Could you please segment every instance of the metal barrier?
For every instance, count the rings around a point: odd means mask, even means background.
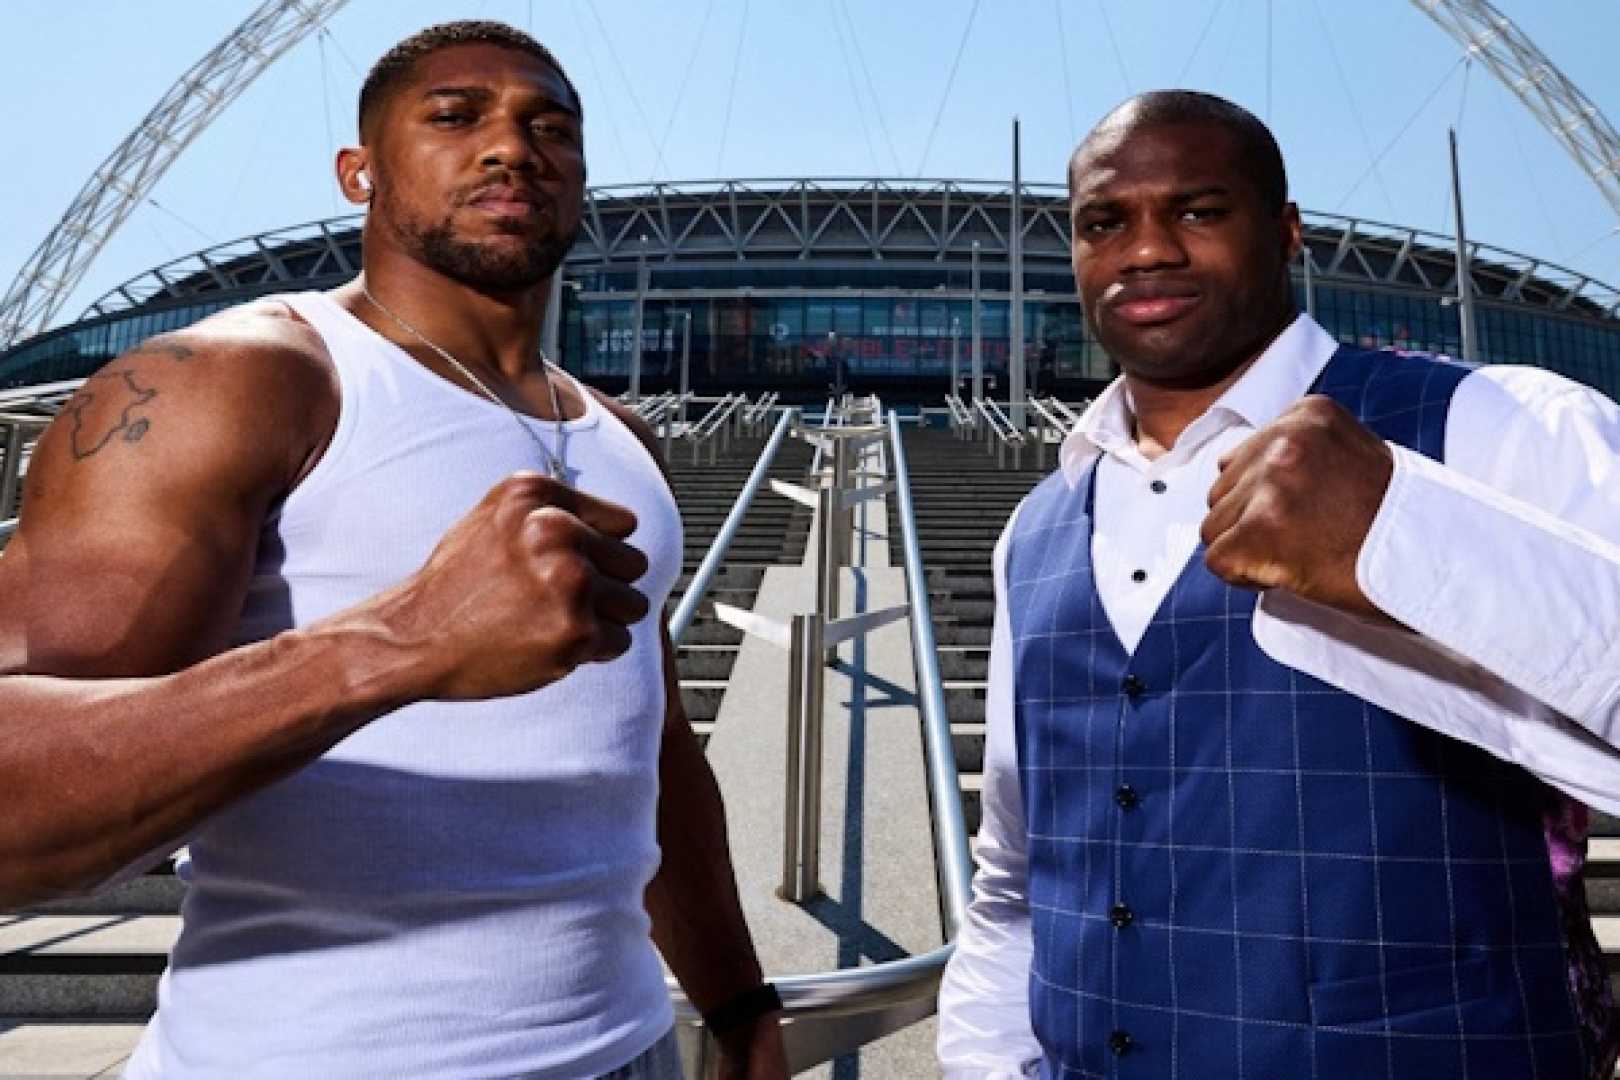
[[[958,395],[953,393],[945,395],[945,400],[950,419],[951,428],[958,438],[964,439],[969,438],[975,426],[975,416]]]
[[[84,378],[0,391],[0,545],[15,531],[24,461],[32,451],[33,444],[66,402],[85,383]]]
[[[983,417],[987,451],[996,453],[998,467],[1005,467],[1005,453],[1008,446],[1013,447],[1014,459],[1014,468],[1020,468],[1022,450],[1026,441],[1024,435],[1014,427],[997,402],[985,398],[974,401],[974,410],[978,417]]]
[[[1054,404],[1061,405],[1055,397],[1045,401],[1032,396],[1028,400],[1028,406],[1035,416],[1033,432],[1037,455],[1037,467],[1044,470],[1046,463],[1046,448],[1049,441],[1048,432],[1055,434],[1057,442],[1061,443],[1073,426],[1054,408]]]
[[[781,417],[711,546],[697,569],[668,625],[670,635],[675,644],[679,643],[692,622],[707,591],[741,525],[754,497],[763,485],[773,460],[797,418],[797,413],[789,408]]]
[[[1081,415],[1068,404],[1055,396],[1051,396],[1046,400],[1050,407],[1067,421],[1071,430],[1080,423]],[[1085,399],[1080,403],[1082,410],[1091,404],[1090,399]]]
[[[778,624],[750,612],[728,609],[746,629],[788,647],[793,654],[795,711],[807,722],[789,742],[789,821],[795,830],[806,826],[820,771],[807,765],[819,759],[819,702],[811,698],[825,672],[821,648],[830,636],[848,638],[905,613],[910,615],[941,908],[945,944],[925,954],[865,967],[775,978],[787,1020],[783,1031],[790,1067],[796,1072],[821,1064],[927,1017],[935,1011],[938,985],[963,918],[971,888],[971,862],[923,566],[898,419],[892,414],[871,424],[815,427],[800,426],[795,433],[825,447],[877,441],[889,443],[894,479],[875,486],[839,488],[831,481],[813,492],[777,482],[772,488],[803,503],[809,497],[821,512],[819,577],[836,568],[835,515],[827,512],[892,489],[898,494],[909,604],[829,622],[826,610],[795,617],[791,624]],[[691,1004],[677,994],[677,1023],[687,1075],[695,1080],[711,1080],[718,1075],[718,1050]],[[784,868],[784,892],[814,886],[813,853],[792,830],[788,842],[799,846]]]
[[[924,753],[927,764],[943,922],[947,942],[954,940],[971,896],[972,863],[961,802],[961,792],[933,629],[926,572],[923,564],[907,465],[897,417],[890,413],[888,422],[894,478],[911,615],[913,653],[918,700],[923,714]]]
[[[727,394],[699,421],[689,429],[686,436],[692,444],[692,460],[694,464],[698,463],[700,446],[706,442],[709,446],[709,463],[714,464],[717,460],[718,450],[730,447],[731,422],[747,400],[745,396]]]
[[[740,423],[743,430],[749,433],[753,433],[775,407],[780,397],[779,391],[772,391],[762,395],[757,403],[745,406],[741,416]]]
[[[650,423],[656,423],[658,419],[667,409],[675,396],[673,392],[666,391],[656,395],[643,397],[631,404],[632,410]]]

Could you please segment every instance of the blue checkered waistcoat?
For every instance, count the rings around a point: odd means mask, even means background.
[[[1009,543],[1006,592],[1014,646],[1018,754],[1027,826],[1033,946],[1030,999],[1046,1077],[1566,1080],[1586,1075],[1585,1052],[1577,1031],[1542,819],[1551,793],[1527,773],[1267,658],[1251,636],[1255,595],[1218,581],[1195,552],[1132,655],[1125,651],[1097,598],[1091,566],[1091,471],[1075,489],[1055,473],[1027,498]],[[1440,458],[1449,400],[1468,367],[1423,356],[1340,348],[1316,385],[1383,438]],[[1483,538],[1435,536],[1434,543],[1478,543]]]

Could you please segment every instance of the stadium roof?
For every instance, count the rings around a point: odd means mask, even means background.
[[[567,263],[576,269],[633,264],[642,255],[654,262],[827,260],[955,261],[969,258],[975,242],[989,261],[1006,258],[1011,184],[996,181],[827,178],[823,179],[749,179],[595,187],[587,192],[583,229]],[[82,319],[226,294],[252,295],[275,289],[312,287],[356,274],[355,234],[364,216],[353,214],[283,228],[220,244],[155,267],[108,292],[89,306]],[[1445,234],[1308,210],[1303,216],[1314,269],[1319,278],[1442,294],[1456,294],[1454,240]],[[1620,290],[1547,260],[1471,241],[1471,275],[1477,298],[1608,319],[1620,319]],[[1030,265],[1068,263],[1067,192],[1058,184],[1026,184],[1024,188],[1024,254]]]

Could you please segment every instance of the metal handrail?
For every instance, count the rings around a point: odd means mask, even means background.
[[[1025,441],[1023,433],[1017,430],[995,400],[981,399],[975,402],[975,409],[988,420],[995,435],[1008,444],[1021,444]]]
[[[668,624],[669,633],[673,643],[678,644],[696,616],[698,608],[738,531],[755,495],[764,484],[771,464],[796,417],[796,410],[789,409],[784,411],[713,543],[701,562]]]
[[[758,402],[746,405],[743,414],[743,422],[745,426],[752,427],[761,421],[775,406],[780,396],[779,391],[773,391],[762,394]]]
[[[974,426],[974,420],[972,412],[957,394],[952,393],[945,396],[946,407],[951,418],[952,427],[959,430],[968,429]]]
[[[1082,417],[1071,406],[1054,395],[1048,399],[1050,404],[1074,425],[1078,425]],[[1089,399],[1082,403],[1082,408],[1090,404]]]
[[[22,403],[31,403],[38,400],[59,397],[64,400],[83,385],[86,379],[81,378],[46,384],[39,384],[7,390],[0,390],[0,407]]]
[[[1009,418],[1002,411],[998,403],[988,399],[979,399],[974,402],[975,413],[984,418],[986,450],[996,455],[998,467],[1005,467],[1006,449],[1011,445],[1014,455],[1014,468],[1020,468],[1023,448],[1027,441],[1023,433],[1016,429]]]
[[[710,409],[696,420],[691,422],[688,428],[689,437],[694,436],[703,431],[715,414],[730,402],[731,395],[728,394],[720,398],[694,399],[694,403],[705,402],[711,402]]]
[[[737,409],[739,400],[747,400],[741,395],[726,394],[716,404],[692,429],[691,436],[696,441],[706,440],[718,431]]]
[[[824,430],[832,426],[832,422],[836,411],[835,398],[829,397],[823,409],[820,427]],[[812,477],[819,474],[824,453],[824,444],[817,442],[808,471]]]
[[[666,391],[657,395],[643,398],[636,408],[648,423],[656,424],[672,409],[678,404],[678,395],[671,391]]]
[[[921,555],[907,462],[902,445],[898,417],[891,412],[888,417],[894,478],[911,615],[912,638],[918,700],[922,710],[925,756],[927,763],[943,921],[947,942],[954,938],[965,914],[971,891],[972,864],[962,807],[959,775],[957,771],[932,622],[926,574]]]
[[[1028,399],[1028,405],[1044,423],[1054,429],[1061,436],[1067,435],[1073,424],[1068,418],[1057,414],[1050,406],[1050,402],[1045,402],[1031,395]]]
[[[1028,405],[1035,415],[1034,429],[1037,467],[1044,471],[1046,460],[1046,452],[1049,441],[1047,433],[1049,429],[1057,434],[1056,441],[1061,444],[1075,425],[1070,423],[1049,406],[1058,400],[1054,397],[1045,402],[1031,394],[1028,398]]]
[[[863,967],[772,978],[785,1007],[783,1034],[791,1070],[796,1072],[821,1064],[929,1016],[936,1010],[938,987],[965,915],[971,888],[972,865],[940,672],[906,462],[900,439],[899,416],[886,413],[903,542],[919,706],[923,720],[925,756],[945,943],[927,953]],[[703,1037],[701,1016],[672,986],[678,1025],[700,1041],[692,1075],[695,1080],[716,1075],[713,1041]],[[784,430],[779,422],[773,443]]]

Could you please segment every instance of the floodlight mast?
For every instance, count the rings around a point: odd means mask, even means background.
[[[1505,16],[1485,0],[1411,0],[1416,6],[1480,60],[1528,109],[1577,162],[1616,213],[1620,215],[1620,136],[1594,103],[1572,83],[1534,43]]]
[[[195,137],[267,67],[343,7],[348,0],[267,0],[173,84],[151,111],[94,172],[64,214],[23,266],[0,301],[0,350],[47,328],[103,246]]]

